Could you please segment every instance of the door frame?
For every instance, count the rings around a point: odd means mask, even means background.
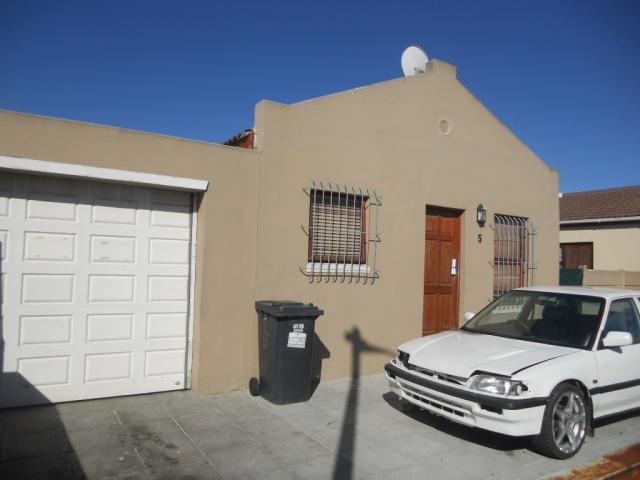
[[[424,225],[422,236],[424,242],[426,235],[426,218],[429,214],[429,212],[445,216],[455,217],[459,218],[458,246],[457,257],[457,287],[454,300],[455,308],[455,317],[457,320],[457,326],[459,326],[460,304],[462,286],[461,269],[462,262],[461,260],[463,249],[463,221],[465,210],[462,209],[431,204],[425,204]],[[422,309],[421,334],[424,334],[424,313],[425,309],[424,290],[424,274],[426,255],[426,248],[423,253],[423,268],[422,295]]]

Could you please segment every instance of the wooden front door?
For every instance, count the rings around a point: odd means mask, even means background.
[[[423,335],[428,335],[439,332],[459,328],[458,311],[460,255],[460,211],[434,207],[427,207],[425,225],[424,291],[423,308]]]
[[[566,268],[579,268],[584,265],[588,269],[593,269],[593,242],[584,242],[582,243],[561,243],[561,252],[562,256],[561,267]]]

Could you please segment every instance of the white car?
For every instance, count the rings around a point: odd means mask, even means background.
[[[410,341],[399,347],[398,356],[385,366],[390,387],[405,405],[416,406],[462,424],[513,436],[533,436],[534,447],[543,454],[562,459],[572,457],[582,446],[586,434],[593,434],[593,423],[595,419],[640,407],[640,292],[636,291],[574,287],[514,289],[489,305],[476,315],[466,314],[467,322],[459,330],[440,333]]]

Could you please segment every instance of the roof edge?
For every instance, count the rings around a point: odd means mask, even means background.
[[[72,119],[47,115],[0,108],[0,114],[7,114],[26,117],[36,118],[45,120],[85,126],[124,132],[140,135],[145,135],[165,139],[174,140],[191,143],[223,148],[227,149],[232,148],[237,151],[237,147],[234,147],[220,143],[212,142],[166,134],[111,125]],[[256,152],[256,150],[244,149],[250,152]]]
[[[282,104],[289,106],[296,106],[325,99],[331,97],[351,93],[370,88],[374,88],[383,85],[395,82],[407,81],[408,79],[419,78],[435,73],[447,75],[451,78],[457,80],[457,66],[438,59],[431,59],[427,64],[426,71],[415,75],[407,77],[398,77],[352,88],[302,100],[289,104]],[[282,103],[280,102],[272,102],[275,103]]]
[[[586,224],[612,223],[640,221],[640,216],[632,216],[628,217],[609,217],[586,219],[564,220],[560,220],[560,225]]]

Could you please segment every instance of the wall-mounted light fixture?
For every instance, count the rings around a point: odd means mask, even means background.
[[[487,219],[487,211],[486,207],[482,204],[479,204],[477,208],[477,222],[480,227],[484,227],[485,224]]]

